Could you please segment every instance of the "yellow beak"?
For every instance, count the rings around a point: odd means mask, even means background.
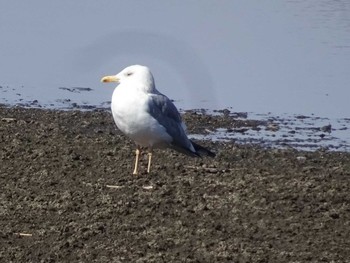
[[[119,82],[119,79],[115,76],[106,76],[102,78],[101,81],[102,82]]]

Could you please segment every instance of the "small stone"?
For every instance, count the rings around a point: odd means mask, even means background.
[[[206,171],[208,171],[210,173],[218,173],[218,169],[216,168],[207,168]]]
[[[298,156],[297,159],[299,162],[304,163],[306,161],[306,157],[304,156]]]
[[[324,132],[331,133],[332,129],[332,128],[331,124],[327,125],[326,125],[320,128],[320,130]]]
[[[264,129],[268,131],[272,131],[274,132],[279,130],[280,129],[279,125],[274,123],[269,123],[271,124],[268,124],[266,128]]]

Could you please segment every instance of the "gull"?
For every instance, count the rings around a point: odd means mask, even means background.
[[[156,89],[153,76],[149,68],[141,65],[134,65],[126,68],[117,74],[103,77],[100,82],[115,82],[119,83],[112,94],[111,108],[114,121],[119,130],[136,143],[136,153],[135,164],[133,174],[138,175],[139,158],[142,146],[148,148],[148,160],[147,173],[150,173],[151,167],[152,154],[154,148],[170,148],[190,156],[195,157],[207,156],[214,157],[214,153],[192,141],[187,137],[186,128],[176,107],[170,99]]]

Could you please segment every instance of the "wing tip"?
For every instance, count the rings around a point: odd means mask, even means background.
[[[208,149],[192,141],[191,142],[196,152],[195,154],[194,152],[195,155],[199,157],[206,156],[213,158],[217,155],[216,154]]]

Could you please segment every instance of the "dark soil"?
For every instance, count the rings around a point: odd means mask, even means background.
[[[146,155],[142,161],[142,174],[138,176],[131,175],[134,162],[134,145],[116,129],[110,113],[103,111],[55,111],[0,107],[0,262],[350,262],[350,153],[318,151],[314,152],[299,152],[295,150],[267,149],[255,146],[215,142],[200,142],[218,153],[214,159],[198,159],[185,156],[169,150],[155,152],[151,174],[146,174]],[[190,132],[204,132],[221,122],[236,129],[238,124],[233,118],[225,119],[225,114],[215,117],[187,112],[184,117]]]

